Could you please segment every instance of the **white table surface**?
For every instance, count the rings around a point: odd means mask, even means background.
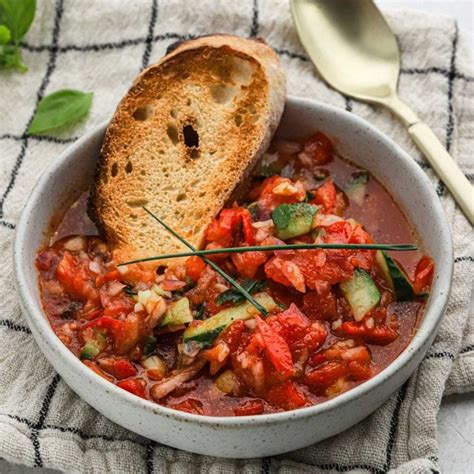
[[[442,472],[452,474],[469,474],[474,472],[474,394],[463,394],[446,397],[443,401],[438,416],[438,440],[440,452],[440,463]],[[471,45],[474,51],[474,0],[374,0],[382,9],[391,10],[410,8],[439,14],[443,14],[456,17],[461,30],[470,35]],[[32,469],[22,466],[16,465],[0,460],[0,473],[9,474],[52,474],[58,472],[47,469]]]

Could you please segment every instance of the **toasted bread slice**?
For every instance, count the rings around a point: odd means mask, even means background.
[[[184,246],[148,216],[141,207],[145,205],[194,246],[201,247],[206,227],[219,211],[241,180],[246,177],[268,146],[283,111],[286,94],[284,73],[275,52],[262,41],[224,35],[214,35],[183,42],[158,62],[142,72],[118,106],[107,130],[91,192],[89,214],[113,249],[115,260],[122,261],[183,250]]]

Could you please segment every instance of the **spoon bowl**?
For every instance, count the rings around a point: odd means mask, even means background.
[[[345,94],[359,99],[378,102],[391,96],[396,92],[400,66],[399,50],[396,39],[385,20],[371,1],[359,0],[340,0],[322,1],[301,0],[292,2],[293,15],[302,43],[322,77],[332,86]],[[314,42],[312,31],[318,31],[318,37],[324,38],[324,41]],[[338,27],[334,28],[335,22]]]

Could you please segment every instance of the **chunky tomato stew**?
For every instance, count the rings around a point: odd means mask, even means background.
[[[36,260],[44,309],[57,336],[81,361],[97,374],[126,391],[168,407],[192,413],[219,416],[240,416],[291,410],[320,403],[366,381],[389,365],[409,343],[420,319],[433,273],[433,261],[419,251],[387,252],[379,250],[329,249],[257,251],[210,255],[210,259],[238,281],[269,314],[264,316],[200,258],[194,255],[172,267],[162,267],[159,262],[119,266],[112,259],[107,243],[89,232],[83,199],[67,213],[50,246],[39,252]],[[319,132],[301,141],[275,140],[249,179],[246,196],[222,210],[206,230],[206,249],[250,246],[285,245],[292,243],[417,243],[416,237],[406,219],[385,189],[370,174],[337,156],[329,139]]]

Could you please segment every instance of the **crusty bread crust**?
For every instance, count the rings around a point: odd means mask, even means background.
[[[91,191],[88,213],[112,247],[117,262],[183,250],[183,246],[148,216],[141,207],[145,205],[197,248],[201,245],[206,227],[223,206],[239,182],[246,177],[268,146],[282,115],[286,94],[285,77],[276,54],[265,42],[226,35],[214,35],[183,42],[157,63],[144,70],[135,80],[127,94],[120,103],[107,130]]]

